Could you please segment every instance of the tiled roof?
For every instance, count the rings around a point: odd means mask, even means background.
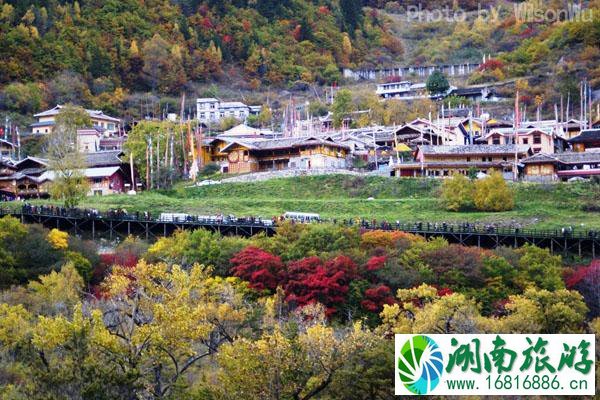
[[[568,142],[573,143],[583,143],[591,141],[600,141],[600,129],[589,129],[587,130],[583,130],[579,135],[572,138],[568,140]]]
[[[527,158],[523,159],[522,163],[526,164],[543,163],[553,162],[554,163],[570,164],[591,163],[600,163],[600,152],[565,152],[561,153],[556,153],[551,155],[543,153],[539,153]]]
[[[527,164],[544,163],[553,162],[557,161],[555,157],[552,155],[540,152],[541,153],[534,154],[533,156],[526,158],[521,161],[523,164]]]
[[[570,152],[558,153],[554,154],[555,158],[560,162],[564,164],[590,163],[600,163],[600,152],[587,152]]]
[[[469,154],[506,154],[515,152],[515,144],[507,144],[505,145],[442,145],[436,146],[428,145],[419,147],[420,151],[426,154],[454,155]],[[525,153],[529,151],[530,146],[526,145],[517,145],[517,153]]]
[[[552,135],[552,129],[547,127],[543,128],[519,128],[517,131],[518,135],[528,135],[537,132],[547,135]],[[514,135],[514,128],[494,128],[489,131],[487,135],[485,135],[486,138],[491,136],[495,134],[498,134],[502,136],[506,136],[510,137]]]
[[[116,166],[112,167],[106,167],[92,168],[88,168],[83,171],[85,176],[89,178],[91,178],[110,177],[120,169],[120,167]]]
[[[86,160],[85,160],[88,167],[114,166],[122,164],[122,159],[121,161],[119,157],[124,153],[120,150],[114,150],[110,151],[105,151],[90,153],[86,153],[85,156]]]
[[[40,158],[38,157],[29,156],[24,159],[16,163],[16,166],[19,167],[25,163],[29,161],[33,161],[34,163],[43,165],[44,166],[48,166],[49,162],[47,159]]]
[[[324,144],[335,147],[348,148],[348,146],[338,143],[337,143],[317,137],[308,137],[300,138],[297,137],[293,138],[288,138],[264,140],[246,140],[242,139],[238,140],[232,140],[230,144],[221,150],[226,152],[226,149],[236,143],[251,150],[271,150],[280,149],[303,146],[304,145],[315,145]]]
[[[54,126],[55,124],[55,122],[53,121],[46,121],[44,122],[36,122],[29,125],[29,126],[34,128],[37,127],[50,126]]]
[[[116,122],[120,122],[120,120],[116,118],[106,115],[100,110],[92,110],[86,109],[85,111],[93,118],[101,119]],[[37,118],[57,115],[64,106],[58,105],[53,108],[36,114],[33,116]]]

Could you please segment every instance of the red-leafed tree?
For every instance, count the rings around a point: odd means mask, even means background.
[[[364,298],[361,303],[361,306],[366,310],[373,313],[378,313],[382,311],[384,305],[386,304],[390,305],[395,303],[395,299],[392,294],[391,289],[387,286],[383,285],[379,285],[379,286],[372,288],[367,289],[364,294]]]
[[[600,316],[600,259],[595,259],[589,266],[579,267],[565,279],[565,283],[568,289],[577,290],[583,297],[589,309],[589,314],[590,318],[594,318]]]
[[[504,65],[504,64],[501,60],[495,59],[488,59],[487,61],[479,66],[479,70],[482,71],[490,71],[498,69],[503,69]]]
[[[376,271],[382,269],[385,265],[386,259],[387,261],[387,256],[383,255],[385,256],[376,256],[372,257],[367,261],[366,266],[366,271]]]
[[[357,277],[357,266],[351,259],[345,256],[340,256],[324,263],[317,257],[313,256],[292,262],[288,265],[287,274],[287,281],[284,287],[286,294],[286,300],[293,305],[301,307],[308,304],[317,302],[323,304],[326,308],[326,314],[329,318],[338,311],[339,307],[346,303],[350,280]]]
[[[274,290],[280,284],[283,270],[283,263],[279,257],[256,247],[250,246],[237,253],[230,261],[232,265],[231,274],[249,282],[251,287],[257,290]]]

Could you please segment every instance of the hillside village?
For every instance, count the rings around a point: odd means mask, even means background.
[[[295,113],[291,127],[283,132],[264,128],[254,128],[243,123],[221,132],[210,132],[210,127],[229,117],[242,122],[261,113],[261,106],[249,106],[241,102],[223,102],[213,98],[197,98],[194,120],[179,121],[179,116],[172,114],[168,116],[174,123],[191,127],[185,134],[184,144],[190,164],[186,168],[198,171],[211,164],[225,175],[287,170],[358,170],[396,177],[449,177],[456,173],[484,177],[495,171],[501,172],[507,179],[541,182],[591,178],[600,175],[600,123],[597,115],[591,113],[589,121],[570,119],[512,121],[493,118],[488,114],[473,115],[473,110],[467,107],[442,110],[445,114],[430,119],[424,116],[398,126],[370,126],[362,128],[350,128],[355,113],[346,114],[341,129],[332,127],[332,113],[313,118]],[[85,175],[91,183],[89,195],[120,193],[147,187],[146,177],[138,175],[136,166],[125,156],[128,133],[121,119],[107,114],[100,110],[87,110],[93,125],[77,129],[77,148],[87,156]],[[52,180],[52,171],[48,170],[48,162],[38,155],[19,158],[21,137],[13,134],[2,139],[2,192],[4,196],[21,198],[44,197],[48,195],[47,186]],[[29,136],[42,137],[52,134],[54,119],[63,106],[36,112]]]

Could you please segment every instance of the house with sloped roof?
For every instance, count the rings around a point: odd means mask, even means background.
[[[595,176],[600,176],[600,152],[567,152],[552,154],[539,153],[521,160],[525,167],[524,172],[524,179],[530,181],[545,181],[568,180],[572,178],[589,178]]]
[[[579,135],[575,136],[568,140],[569,144],[572,146],[574,151],[579,152],[590,151],[588,150],[600,151],[600,129],[587,129],[582,131]]]
[[[30,125],[33,134],[50,134],[55,126],[56,117],[64,106],[62,105],[56,105],[54,108],[35,114],[34,117],[37,121]],[[102,130],[108,134],[115,134],[119,132],[121,122],[120,119],[106,115],[103,111],[86,109],[85,111],[87,112],[92,122],[92,127],[87,128],[97,128]]]
[[[533,154],[529,146],[523,145],[507,144],[503,145],[441,145],[437,146],[427,145],[419,146],[414,153],[414,159],[412,160],[395,164],[391,172],[392,176],[405,177],[411,177],[424,176],[445,178],[457,173],[468,176],[471,171],[478,173],[488,174],[494,171],[502,172],[506,177],[512,176],[516,160],[517,168],[522,167],[519,161]]]
[[[273,139],[229,138],[219,138],[211,141],[210,147],[215,148],[214,161],[219,163],[223,172],[230,173],[243,173],[289,169],[316,169],[345,168],[350,149],[347,145],[335,142],[331,137],[321,136],[302,137]]]
[[[0,195],[12,198],[44,198],[49,196],[49,188],[56,175],[47,159],[30,156],[16,163],[5,161],[0,167]],[[85,168],[80,171],[87,179],[90,186],[89,195],[103,195],[126,192],[132,188],[130,165],[121,161],[122,151],[107,151],[84,154]]]
[[[541,152],[551,154],[563,151],[568,147],[566,141],[562,136],[556,135],[552,127],[540,128],[523,127],[516,130],[512,128],[499,128],[491,129],[483,138],[487,143],[491,145],[510,144],[515,142],[515,133],[517,144],[529,145],[534,153]]]

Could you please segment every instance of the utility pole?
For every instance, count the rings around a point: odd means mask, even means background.
[[[156,152],[156,187],[160,189],[160,131],[158,137],[157,135]]]
[[[513,178],[515,182],[518,180],[518,140],[519,118],[519,90],[517,86],[515,101],[515,110],[513,128],[514,136],[513,134],[514,140],[514,144],[515,148],[513,172]]]
[[[584,108],[583,103],[583,94],[584,96],[583,87],[583,83],[584,82],[580,81],[580,124],[579,122],[580,127],[580,131],[583,130],[583,121],[584,117],[583,112]]]

